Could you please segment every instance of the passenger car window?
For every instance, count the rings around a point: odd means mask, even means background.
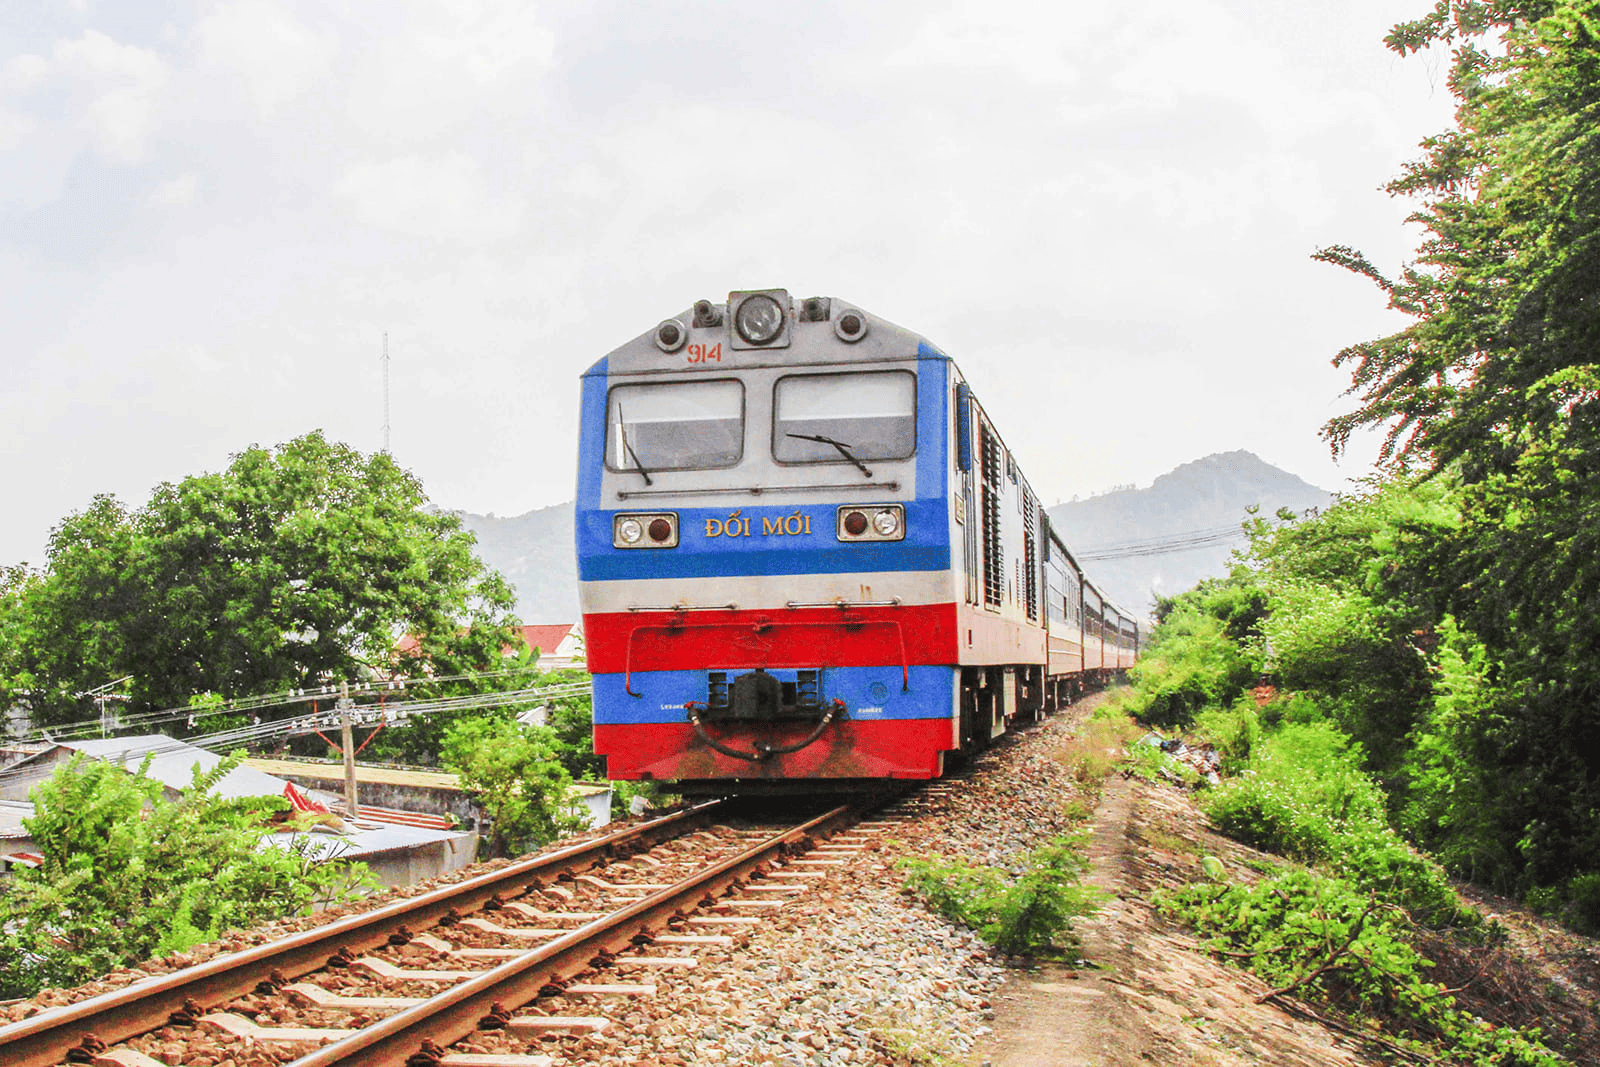
[[[839,446],[857,460],[906,458],[914,453],[916,437],[916,378],[906,371],[787,376],[776,382],[774,397],[774,456],[782,463],[850,462]]]
[[[681,469],[735,466],[742,457],[744,416],[742,383],[732,380],[703,381],[615,386],[608,395],[606,466],[615,471],[642,470],[646,472]]]

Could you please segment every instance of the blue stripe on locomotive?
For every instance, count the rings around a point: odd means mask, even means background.
[[[665,502],[657,507],[676,511],[680,520],[680,545],[674,549],[616,549],[612,542],[612,515],[619,510],[653,510],[647,501],[626,509],[599,508],[603,464],[608,380],[603,359],[584,377],[576,529],[580,581],[666,578],[949,570],[951,563],[947,483],[950,414],[945,369],[948,359],[924,341],[918,352],[918,434],[916,499],[907,502],[907,537],[899,542],[839,542],[835,528],[836,505],[672,509]],[[810,516],[810,534],[787,535],[781,544],[762,534],[763,520],[780,521],[797,513]],[[750,536],[707,538],[705,531],[735,512],[749,521]],[[840,368],[859,368],[859,364],[839,364]]]
[[[588,509],[577,516],[580,580],[634,580],[638,579],[945,570],[951,565],[946,504],[943,499],[907,502],[907,538],[897,542],[840,542],[836,532],[836,506],[739,508],[740,519],[729,520],[730,509],[678,509],[681,542],[676,549],[616,549],[612,547],[612,512]],[[811,533],[763,536],[764,521],[781,523],[797,514],[809,517]],[[745,536],[706,536],[707,523],[730,521],[749,531]]]
[[[902,690],[902,672],[899,666],[837,667],[823,669],[821,689],[825,700],[842,699],[852,720],[867,721],[952,718],[954,703],[955,669],[939,666],[910,666],[908,689]],[[706,701],[708,683],[707,670],[633,672],[630,683],[638,698],[627,692],[628,676],[620,673],[597,674],[592,677],[594,721],[599,725],[687,722],[684,701]],[[782,680],[793,680],[794,671],[774,669],[770,673]],[[729,671],[730,678],[742,671]]]

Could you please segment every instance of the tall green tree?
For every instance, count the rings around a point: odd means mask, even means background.
[[[450,673],[495,666],[511,634],[512,592],[473,552],[474,539],[455,516],[430,510],[420,482],[383,453],[366,455],[314,432],[270,450],[254,446],[236,455],[226,470],[160,485],[145,506],[131,510],[104,496],[54,530],[44,571],[17,596],[17,625],[29,642],[26,660],[12,673],[32,680],[27,698],[37,720],[45,724],[84,718],[87,705],[78,694],[126,674],[134,707],[179,707],[197,692],[232,696],[319,684],[395,667],[397,640],[408,634],[417,638],[397,666]]]
[[[1336,452],[1362,427],[1386,428],[1385,460],[1428,477],[1459,479],[1461,523],[1439,546],[1432,576],[1448,591],[1448,607],[1489,654],[1474,672],[1472,706],[1451,716],[1452,751],[1472,764],[1490,824],[1479,832],[1499,845],[1479,854],[1501,856],[1488,878],[1514,889],[1568,885],[1600,867],[1600,765],[1588,740],[1600,725],[1600,0],[1442,0],[1423,18],[1396,26],[1386,43],[1402,55],[1438,45],[1452,49],[1450,85],[1458,101],[1455,128],[1425,142],[1423,155],[1388,187],[1420,202],[1413,219],[1427,228],[1417,261],[1391,280],[1349,247],[1328,248],[1321,257],[1373,277],[1414,324],[1391,336],[1353,346],[1338,357],[1351,367],[1359,408],[1327,425]]]

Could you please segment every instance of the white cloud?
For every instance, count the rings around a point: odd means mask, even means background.
[[[337,35],[329,29],[310,29],[282,6],[261,0],[238,0],[220,6],[196,26],[200,57],[205,65],[232,75],[243,81],[260,118],[275,118],[286,106],[306,95],[330,76],[338,49]]]
[[[412,3],[393,3],[384,7],[385,32],[363,43],[352,59],[349,107],[352,123],[368,135],[396,144],[414,144],[469,127],[476,121],[526,113],[539,103],[539,85],[548,72],[554,51],[555,36],[542,25],[538,9],[517,0],[493,0],[455,5],[438,5],[419,0]]]
[[[172,209],[186,206],[196,201],[200,188],[200,177],[198,173],[190,171],[162,182],[151,192],[147,200],[151,206],[164,209]]]
[[[153,51],[118,42],[97,30],[86,30],[79,39],[58,41],[53,54],[56,71],[89,87],[92,98],[84,110],[94,143],[102,155],[115,162],[136,162],[147,156],[149,135],[171,73],[168,64]]]
[[[989,0],[958,0],[943,10],[925,12],[923,21],[912,27],[903,44],[889,52],[882,65],[889,70],[951,70],[996,73],[1006,82],[1021,81],[1059,86],[1078,80],[1082,74],[1081,64],[1070,57],[1109,14],[1110,9],[1065,3],[1034,6],[1027,12]]]
[[[350,167],[334,186],[335,195],[346,202],[357,218],[370,226],[402,234],[463,243],[491,242],[514,235],[522,224],[523,208],[518,200],[491,195],[478,161],[462,152],[454,151],[435,156],[407,155],[380,162],[365,163]]]

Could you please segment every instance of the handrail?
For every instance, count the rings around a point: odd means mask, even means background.
[[[801,484],[758,486],[667,489],[617,490],[617,499],[666,496],[710,496],[732,494],[758,496],[770,493],[836,491],[850,489],[879,489],[893,492],[900,490],[901,482],[896,481],[828,484],[824,485]]]

